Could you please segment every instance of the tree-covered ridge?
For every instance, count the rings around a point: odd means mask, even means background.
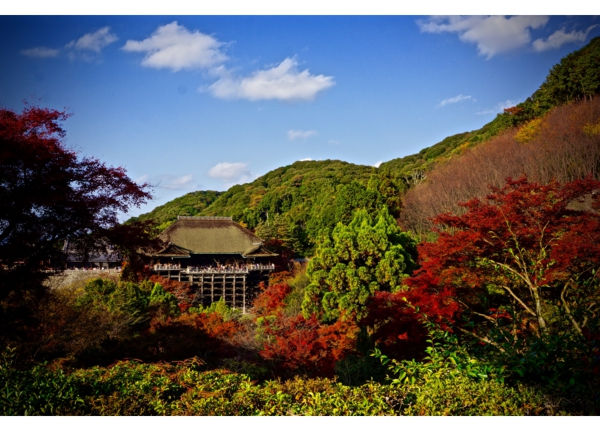
[[[133,220],[155,219],[160,229],[164,229],[180,215],[232,216],[235,221],[242,222],[252,229],[259,229],[262,233],[275,232],[300,254],[307,255],[314,251],[315,241],[321,228],[333,229],[338,222],[349,223],[356,208],[376,210],[378,203],[386,202],[393,216],[398,216],[402,194],[410,187],[421,182],[427,174],[440,160],[450,158],[494,137],[514,126],[521,126],[544,115],[553,108],[570,101],[588,99],[600,91],[600,38],[594,38],[588,45],[568,55],[552,68],[544,83],[530,98],[498,115],[493,121],[474,131],[460,133],[446,138],[440,142],[415,154],[385,162],[378,168],[353,164],[335,160],[298,162],[272,171],[247,184],[234,186],[225,192],[200,191],[185,195]]]
[[[326,205],[336,194],[340,185],[345,185],[355,181],[361,184],[366,184],[372,174],[377,170],[373,167],[358,165],[336,160],[326,160],[324,161],[301,161],[274,170],[260,177],[253,182],[248,184],[234,186],[227,191],[212,205],[203,212],[206,215],[230,215],[236,220],[243,221],[253,228],[262,221],[277,214],[292,212],[291,219],[296,219],[294,214],[310,212],[310,207]]]
[[[223,193],[216,191],[195,191],[173,200],[163,205],[157,207],[152,211],[130,219],[128,222],[137,221],[143,221],[154,220],[157,224],[157,231],[161,232],[177,220],[177,216],[196,216],[213,203]]]
[[[469,148],[486,141],[496,136],[501,132],[515,126],[519,126],[533,119],[541,117],[553,108],[569,102],[591,98],[600,92],[600,37],[596,37],[582,48],[567,55],[551,69],[546,79],[534,94],[523,102],[512,108],[506,109],[493,120],[477,130],[457,134],[446,138],[433,146],[423,149],[419,153],[392,160],[382,164],[380,168],[389,169],[405,177],[408,183],[418,183],[431,168],[442,158],[448,158],[461,153],[464,149]]]
[[[371,166],[358,165],[336,160],[320,161],[299,161],[272,171],[247,184],[233,186],[224,193],[205,191],[190,193],[131,220],[155,220],[160,229],[164,229],[174,221],[178,215],[229,216],[252,229],[258,229],[265,240],[273,238],[286,239],[286,244],[301,254],[309,254],[321,229],[333,229],[338,222],[348,223],[351,219],[353,211],[357,208],[374,210],[384,203],[396,217],[399,211],[401,193],[404,189],[404,183],[397,177]],[[270,235],[274,226],[283,228]]]
[[[237,186],[229,190],[213,205],[205,210],[204,215],[227,214],[259,231],[264,231],[265,226],[277,225],[285,227],[284,237],[290,238],[290,245],[299,253],[305,255],[311,254],[318,235],[324,229],[331,230],[339,223],[349,223],[355,210],[361,208],[373,213],[382,205],[387,205],[392,213],[397,216],[400,208],[400,196],[405,187],[402,180],[386,171],[379,172],[375,167],[350,164],[344,161],[316,161],[298,162],[271,172],[248,185]],[[279,230],[279,237],[283,233]]]

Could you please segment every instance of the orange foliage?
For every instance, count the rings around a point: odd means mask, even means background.
[[[264,329],[266,341],[260,354],[265,360],[271,360],[280,371],[295,374],[300,373],[310,375],[333,376],[335,363],[343,358],[352,351],[355,345],[355,339],[358,328],[352,322],[339,321],[332,325],[321,324],[314,316],[307,320],[301,315],[289,317],[279,313],[274,321],[266,323]]]
[[[254,307],[253,311],[255,315],[260,316],[274,315],[282,310],[285,306],[284,299],[291,292],[291,288],[287,283],[282,283],[271,285],[267,288],[265,288],[263,283],[260,284],[262,291],[256,298],[253,303]]]
[[[289,271],[285,270],[283,271],[271,273],[269,280],[269,285],[280,284],[285,282],[293,277],[293,273]]]

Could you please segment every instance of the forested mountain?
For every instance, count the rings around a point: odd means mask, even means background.
[[[264,238],[276,237],[285,241],[289,247],[302,254],[308,254],[312,249],[314,241],[323,228],[332,229],[339,222],[350,222],[354,209],[361,208],[373,210],[386,203],[398,215],[400,201],[399,197],[404,187],[400,180],[390,175],[381,176],[376,168],[334,160],[325,161],[304,161],[276,169],[248,184],[234,186],[220,196],[215,202],[199,214],[208,216],[227,215],[257,231]],[[276,232],[270,233],[269,227],[277,227]]]
[[[136,218],[142,220],[155,219],[161,231],[174,221],[177,215],[227,215],[244,224],[266,238],[273,236],[282,239],[300,255],[310,255],[314,250],[315,241],[322,228],[333,229],[337,222],[349,223],[355,209],[375,210],[383,203],[387,204],[393,216],[399,217],[403,193],[424,180],[438,162],[451,159],[516,127],[525,127],[524,134],[536,127],[532,120],[541,118],[555,107],[573,101],[590,99],[600,91],[600,36],[584,47],[568,55],[551,69],[545,81],[531,97],[514,107],[506,109],[492,121],[477,130],[453,135],[415,154],[391,160],[382,164],[378,168],[353,164],[335,160],[298,162],[272,171],[247,184],[234,186],[224,193],[208,191],[193,192],[170,202]]]
[[[152,211],[130,219],[128,222],[135,221],[141,221],[154,220],[158,223],[157,227],[157,231],[161,232],[177,220],[177,216],[194,216],[199,214],[216,200],[224,192],[212,191],[195,191],[173,200],[163,205],[157,207]]]

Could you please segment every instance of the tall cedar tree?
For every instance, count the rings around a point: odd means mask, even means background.
[[[492,188],[492,193],[482,200],[474,199],[462,204],[468,211],[461,216],[442,214],[434,219],[439,237],[435,242],[421,244],[418,249],[421,267],[406,283],[414,289],[427,289],[433,292],[451,289],[454,293],[454,299],[470,322],[469,327],[459,327],[460,331],[473,337],[480,343],[491,345],[503,352],[510,346],[521,346],[528,337],[536,337],[567,332],[583,337],[600,309],[597,270],[600,265],[600,201],[597,193],[600,188],[600,182],[589,178],[564,184],[554,181],[546,185],[530,182],[523,177],[517,180],[508,179],[503,188]],[[494,341],[492,334],[500,335]]]
[[[151,246],[147,224],[118,225],[118,212],[125,212],[132,206],[138,206],[151,198],[146,184],[140,186],[130,179],[123,168],[108,167],[96,159],[87,157],[81,158],[63,144],[65,132],[59,124],[70,116],[64,112],[38,107],[26,107],[20,114],[8,109],[0,109],[0,301],[3,307],[4,324],[16,324],[10,320],[24,318],[24,311],[16,311],[25,307],[27,299],[37,301],[45,289],[42,283],[49,276],[48,269],[62,268],[66,258],[62,248],[66,238],[82,246],[82,254],[92,249],[100,249],[107,244],[113,244],[123,252],[132,255],[142,248]]]
[[[385,205],[373,219],[366,210],[358,209],[349,225],[338,224],[331,234],[324,233],[315,255],[308,265],[307,273],[311,279],[311,283],[306,289],[302,308],[304,317],[308,319],[315,313],[322,321],[331,322],[339,319],[362,319],[366,314],[366,303],[377,291],[395,291],[400,290],[403,278],[414,270],[416,253],[415,242],[408,234],[401,231]]]

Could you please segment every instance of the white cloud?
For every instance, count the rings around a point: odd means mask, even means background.
[[[435,16],[424,20],[416,21],[422,32],[437,33],[448,32],[457,33],[462,41],[476,44],[480,55],[485,55],[489,59],[499,53],[506,52],[521,47],[530,43],[531,39],[530,29],[542,28],[549,20],[549,16],[515,16],[508,18],[501,16]]]
[[[301,139],[305,139],[309,138],[318,134],[317,131],[313,130],[304,131],[300,130],[290,130],[287,132],[289,140]]]
[[[151,176],[145,174],[135,180],[136,184],[142,184],[147,183],[152,187],[159,189],[178,190],[176,191],[185,190],[189,190],[198,186],[194,184],[194,178],[192,174],[187,174],[180,177],[168,174],[162,174]]]
[[[336,140],[330,140],[329,139],[328,144],[335,145],[340,145],[340,142]]]
[[[380,161],[376,162],[373,166],[373,167],[378,168],[379,168],[379,167],[383,162],[384,161]]]
[[[106,26],[93,33],[88,33],[76,40],[72,41],[65,46],[66,48],[81,51],[92,51],[99,54],[104,47],[118,40],[116,36],[110,32],[110,27]]]
[[[141,185],[142,184],[147,183],[149,179],[149,175],[147,174],[145,174],[140,177],[134,180],[134,182]]]
[[[218,179],[224,181],[228,186],[245,183],[251,181],[254,177],[248,168],[248,164],[240,162],[235,163],[221,162],[211,168],[208,172],[209,177]]]
[[[29,57],[42,58],[46,58],[57,57],[59,53],[59,50],[45,47],[38,47],[20,51],[21,54]]]
[[[481,111],[480,111],[476,113],[480,115],[493,114],[502,113],[505,108],[514,107],[518,102],[513,101],[509,100],[507,100],[497,104],[494,108],[488,109]]]
[[[592,25],[587,30],[573,31],[570,33],[565,32],[565,28],[556,31],[545,40],[541,39],[538,39],[533,42],[533,47],[535,51],[540,52],[553,49],[557,49],[566,43],[579,42],[584,42],[588,34],[593,28],[597,27],[597,25]]]
[[[299,160],[300,161],[313,161],[313,159],[311,158],[306,158]]]
[[[226,99],[247,99],[253,101],[264,99],[293,100],[313,100],[317,93],[335,85],[334,77],[319,75],[311,75],[307,69],[301,72],[297,70],[298,62],[293,58],[287,58],[278,65],[269,69],[256,71],[248,77],[242,78],[223,78],[211,85],[208,89],[215,97]]]
[[[158,69],[165,68],[177,71],[184,69],[213,69],[213,72],[218,73],[218,69],[228,58],[220,49],[224,44],[211,36],[202,33],[197,30],[192,32],[175,22],[159,27],[150,37],[140,41],[128,40],[122,49],[131,52],[145,52],[146,55],[141,65]]]
[[[193,175],[189,174],[180,177],[172,177],[170,176],[164,179],[167,181],[163,187],[167,189],[180,190],[189,188],[192,184],[193,180]]]
[[[437,106],[442,107],[448,104],[452,104],[467,100],[471,100],[476,101],[470,95],[466,96],[459,94],[459,95],[452,98],[445,99],[440,102]]]

